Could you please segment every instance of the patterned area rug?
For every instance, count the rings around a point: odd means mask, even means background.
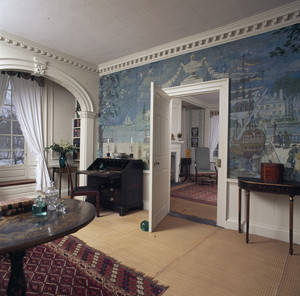
[[[188,186],[177,189],[175,189],[171,190],[171,197],[174,197],[183,199],[196,202],[203,203],[216,206],[217,204],[217,186],[215,185],[203,185],[193,184]]]
[[[24,269],[27,282],[27,296],[39,295],[56,296],[56,295],[81,296],[127,296],[140,295],[138,296],[162,295],[167,288],[162,286],[157,285],[154,281],[141,274],[127,268],[111,258],[87,245],[73,236],[66,236],[61,239],[29,249],[24,258]],[[8,284],[10,271],[10,261],[4,256],[0,256],[0,295],[6,295],[6,288]]]

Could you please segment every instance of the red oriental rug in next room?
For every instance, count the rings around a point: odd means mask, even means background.
[[[24,270],[27,281],[27,292],[26,296],[40,295],[55,296],[59,295],[76,296],[127,296],[142,295],[146,296],[155,295],[161,295],[165,292],[167,288],[159,285],[152,280],[143,275],[123,266],[113,259],[98,251],[90,247],[75,237],[70,235],[49,243],[48,243],[28,249],[24,258]],[[4,256],[0,255],[0,295],[6,295],[6,288],[8,284],[10,271],[10,261]]]
[[[196,202],[203,203],[216,206],[217,204],[217,185],[205,185],[193,184],[182,188],[176,189],[171,190],[171,197],[179,198],[187,200]]]

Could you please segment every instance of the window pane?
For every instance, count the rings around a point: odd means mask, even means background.
[[[24,149],[24,137],[22,136],[13,136],[13,149],[25,150]]]
[[[0,114],[0,119],[9,119],[11,116],[11,107],[8,105],[4,105],[2,111],[1,116]]]
[[[17,120],[16,111],[14,106],[12,106],[12,112],[11,110],[12,114],[12,118],[13,120]]]
[[[0,120],[0,133],[3,134],[11,134],[11,121],[5,120]]]
[[[20,125],[17,119],[16,110],[13,105],[13,99],[10,87],[7,92],[4,105],[2,110],[0,114],[0,166],[7,165],[17,165],[24,164],[24,160],[25,154],[24,150],[25,148],[25,142],[24,137],[22,133]]]
[[[4,104],[11,105],[11,92],[9,91],[7,91],[6,98],[4,102]]]
[[[17,121],[13,121],[13,134],[16,135],[22,135],[22,133],[19,122]]]
[[[3,151],[1,152],[0,150],[0,165],[11,165],[11,152],[9,151],[5,152]]]
[[[11,149],[11,136],[0,136],[0,148],[1,150],[6,149]]]
[[[13,164],[24,164],[24,151],[14,151],[13,154]]]

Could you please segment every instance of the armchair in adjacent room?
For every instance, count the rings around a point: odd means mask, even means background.
[[[202,184],[204,183],[203,181],[207,180],[212,182],[213,184],[214,180],[217,184],[218,174],[217,168],[215,162],[211,162],[210,159],[210,151],[208,147],[198,147],[196,148],[195,149],[195,163],[194,161],[195,167],[195,180],[196,184],[198,183],[198,179],[200,179]]]

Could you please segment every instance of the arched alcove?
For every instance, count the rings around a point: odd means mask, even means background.
[[[80,116],[81,120],[80,159],[80,169],[86,168],[88,164],[93,161],[93,149],[94,145],[90,143],[94,143],[94,118],[96,114],[94,106],[92,101],[89,95],[82,85],[69,75],[56,68],[51,65],[47,65],[46,68],[41,76],[53,81],[65,88],[71,93],[73,94],[75,98],[79,103],[81,107]],[[16,59],[7,58],[9,59],[1,58],[0,61],[0,70],[8,70],[21,71],[30,73],[34,74],[36,70],[37,62],[33,60]]]

